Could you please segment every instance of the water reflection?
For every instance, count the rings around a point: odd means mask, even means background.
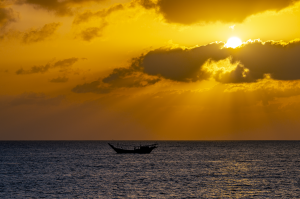
[[[152,198],[299,198],[300,174],[299,170],[300,166],[299,158],[300,154],[299,142],[159,142],[159,146],[149,154],[117,154],[104,142],[1,142],[0,147],[1,152],[0,177],[0,198],[55,198],[59,197],[64,198],[137,198],[141,197]],[[137,144],[134,142],[127,142],[127,144]]]

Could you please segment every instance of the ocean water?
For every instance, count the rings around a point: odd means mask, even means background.
[[[103,141],[24,141],[7,142],[1,141],[0,146],[0,198],[300,198],[300,142],[296,141],[229,141],[177,142],[173,141],[167,142],[118,142],[129,145],[158,143],[158,147],[149,154],[117,154]]]

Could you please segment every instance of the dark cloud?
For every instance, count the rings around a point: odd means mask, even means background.
[[[68,81],[68,78],[66,77],[56,77],[58,78],[54,78],[50,80],[50,82],[55,83],[64,83]]]
[[[272,42],[272,41],[263,43],[258,41],[253,43],[249,43],[245,45],[240,48],[234,49],[229,49],[233,62],[240,62],[240,66],[230,73],[231,76],[236,78],[229,78],[226,82],[243,82],[256,81],[259,79],[263,79],[265,75],[270,75],[272,79],[281,80],[296,80],[300,79],[300,41],[294,41],[287,44],[283,44],[279,42]]]
[[[37,105],[50,106],[59,105],[65,98],[64,96],[50,97],[47,96],[43,93],[26,92],[16,97],[10,101],[10,105],[12,106],[31,105]]]
[[[12,10],[14,9],[3,7],[1,7],[1,1],[0,4],[0,30],[4,28],[9,24],[16,21],[18,19],[18,15],[17,13]]]
[[[258,41],[254,42],[250,42],[236,49],[228,48],[220,48],[225,44],[212,44],[187,50],[180,49],[164,50],[158,50],[152,51],[146,54],[142,62],[143,70],[146,74],[159,76],[176,81],[198,81],[212,76],[218,81],[226,83],[253,82],[263,78],[268,75],[277,80],[295,80],[300,79],[300,56],[300,41],[295,41],[285,44],[278,42],[263,42]],[[236,68],[232,71],[226,71],[222,69],[212,72],[203,67],[203,63],[211,61],[219,61],[229,57],[231,57],[231,64],[238,64]]]
[[[49,69],[54,68],[63,68],[70,67],[76,63],[81,58],[67,58],[69,59],[60,60],[54,63],[47,63],[46,65],[38,66],[34,66],[30,68],[32,69],[26,70],[25,70],[22,68],[16,71],[16,74],[20,75],[23,74],[31,74],[40,73],[44,73],[49,71]]]
[[[44,25],[42,28],[38,29],[33,29],[26,32],[24,34],[22,38],[22,42],[27,44],[29,43],[33,43],[43,41],[51,37],[60,25],[60,23],[51,23]]]
[[[214,43],[206,46],[203,46],[191,49],[181,49],[181,48],[169,50],[167,49],[160,49],[152,51],[146,54],[142,62],[143,70],[146,73],[150,75],[161,76],[167,79],[170,79],[176,81],[186,81],[184,82],[201,80],[209,78],[209,74],[205,71],[201,69],[202,65],[209,60],[219,60],[224,59],[229,56],[227,50],[222,50],[221,47],[225,45],[223,43],[219,44]]]
[[[227,22],[241,22],[247,18],[248,16],[269,10],[275,10],[277,11],[287,7],[297,1],[292,0],[254,0],[250,1],[232,0],[212,0],[208,1],[200,0],[158,0],[155,7],[159,13],[161,13],[168,22],[186,24],[191,24],[201,22],[214,22],[218,21]],[[139,0],[140,4],[146,8],[146,9],[153,8],[154,6],[151,0]]]
[[[35,8],[39,8],[54,12],[58,15],[72,15],[74,11],[73,8],[82,6],[82,4],[94,2],[97,3],[106,1],[104,0],[16,0],[16,3],[21,4],[26,4],[34,6]]]

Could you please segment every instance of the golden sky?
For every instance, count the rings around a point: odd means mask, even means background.
[[[76,0],[0,0],[0,140],[206,140],[300,140],[300,0],[255,0],[249,1],[229,0]],[[233,37],[243,42],[235,45],[226,41]]]

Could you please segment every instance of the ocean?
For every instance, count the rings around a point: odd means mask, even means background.
[[[157,143],[158,147],[149,154],[117,154],[107,145],[108,141],[0,141],[0,198],[300,198],[300,141],[294,141],[151,141],[119,141],[118,143],[128,146]],[[117,144],[116,140],[110,143]]]

